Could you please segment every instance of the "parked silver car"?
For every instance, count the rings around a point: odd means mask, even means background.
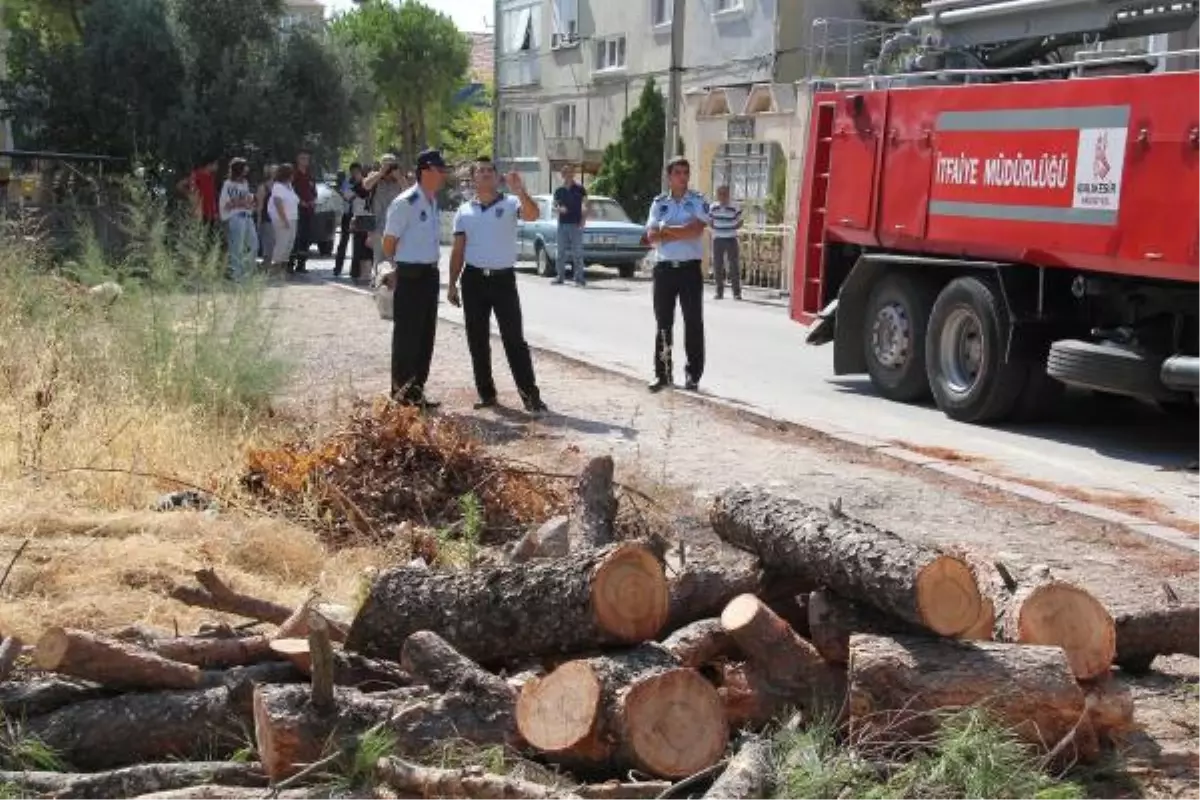
[[[583,260],[585,264],[598,264],[616,269],[622,277],[632,277],[636,272],[638,265],[651,250],[644,237],[644,226],[631,221],[619,204],[609,197],[595,196],[587,199],[588,220],[584,228]],[[518,222],[518,252],[521,259],[536,261],[539,275],[555,276],[558,255],[557,240],[557,215],[553,209],[552,195],[536,195],[534,199],[539,206],[540,216],[535,222]]]

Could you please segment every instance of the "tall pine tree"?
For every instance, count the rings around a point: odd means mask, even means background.
[[[645,220],[654,197],[659,193],[663,166],[662,155],[665,132],[665,110],[664,99],[651,77],[643,88],[638,104],[622,123],[620,138],[605,149],[601,168],[591,188],[593,194],[612,196],[635,222]]]

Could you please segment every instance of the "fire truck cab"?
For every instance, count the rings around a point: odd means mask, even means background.
[[[1196,22],[1197,4],[1095,0],[933,0],[907,28],[884,43],[872,75],[845,81],[831,80],[814,90],[797,233],[792,318],[810,325],[809,344],[832,343],[836,375],[867,373],[880,395],[908,403],[930,398],[953,419],[979,423],[1037,416],[1066,385],[1135,397],[1193,413],[1200,388],[1200,232],[1200,75],[1194,68],[1171,72],[1153,71],[1160,56],[1097,50],[1071,51],[1077,45],[1185,29]],[[1195,50],[1169,55],[1194,61]]]

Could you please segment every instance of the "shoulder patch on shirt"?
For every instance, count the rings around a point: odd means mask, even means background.
[[[502,218],[504,213],[504,207],[501,205],[496,207],[495,214],[497,218]]]
[[[410,204],[414,204],[418,203],[419,199],[419,193],[413,192],[408,196],[407,200]]]

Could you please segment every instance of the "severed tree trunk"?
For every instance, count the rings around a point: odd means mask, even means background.
[[[492,798],[543,800],[579,797],[560,788],[504,775],[489,774],[473,768],[449,769],[422,766],[394,756],[379,759],[375,769],[376,776],[401,797],[428,798],[478,798],[485,800]]]
[[[207,783],[185,788],[150,793],[136,796],[135,800],[247,800],[247,798],[261,798],[265,800],[323,800],[329,796],[328,787],[312,786],[303,788],[265,791],[249,791],[245,788],[241,787]]]
[[[614,780],[603,783],[584,785],[576,788],[575,793],[586,800],[655,800],[671,789],[673,784],[663,781],[620,782]]]
[[[752,738],[745,743],[732,758],[724,771],[705,794],[704,798],[721,798],[725,800],[745,800],[768,797],[772,789],[774,768],[770,743],[766,739]]]
[[[13,787],[27,795],[51,795],[57,798],[85,798],[93,800],[117,800],[149,793],[179,789],[217,780],[225,785],[241,787],[265,787],[267,783],[260,764],[223,762],[177,762],[170,763],[143,764],[109,771],[88,774],[26,771],[0,772],[0,784]],[[242,788],[243,797],[248,793]]]
[[[742,595],[729,603],[721,617],[721,625],[735,641],[772,694],[785,698],[793,705],[810,714],[835,711],[842,706],[844,688],[836,673],[823,659],[815,647],[795,633],[790,626],[754,595]]]
[[[278,625],[283,624],[292,614],[294,610],[285,606],[236,592],[221,580],[212,569],[203,569],[193,573],[201,588],[183,586],[175,587],[169,596],[183,603],[225,613],[233,614]]]
[[[376,579],[351,628],[346,647],[369,656],[396,657],[409,635],[422,630],[434,631],[469,658],[486,665],[561,653],[574,653],[609,644],[632,644],[655,638],[662,629],[668,614],[668,584],[660,561],[643,545],[628,543],[571,555],[564,559],[443,574],[401,567],[384,572]]]
[[[56,676],[47,676],[25,681],[6,681],[0,685],[0,714],[7,718],[22,719],[46,714],[72,704],[112,696],[116,691],[92,683]]]
[[[438,635],[429,631],[420,631],[410,636],[405,642],[401,657],[402,666],[411,674],[422,679],[434,690],[442,692],[461,691],[478,695],[498,709],[515,708],[517,693],[505,680],[487,671],[457,651]]]
[[[722,626],[720,619],[713,618],[697,621],[677,630],[664,640],[661,645],[676,658],[681,666],[696,669],[710,664],[721,658],[730,656],[738,652],[736,642]]]
[[[145,648],[164,658],[208,669],[247,665],[277,659],[271,649],[269,636],[259,635],[255,636],[232,638],[181,637],[149,641]]]
[[[718,690],[730,730],[759,729],[771,723],[784,713],[794,709],[795,703],[786,691],[773,685],[762,669],[746,662],[724,664],[719,667],[717,676]]]
[[[718,616],[731,599],[744,593],[758,594],[762,589],[762,572],[758,558],[740,551],[722,547],[698,550],[680,564],[675,557],[667,559],[673,575],[670,582],[670,613],[666,626],[667,630],[675,630],[697,620]]]
[[[615,522],[617,511],[617,502],[614,492],[614,462],[612,456],[602,456],[591,459],[582,471],[577,481],[571,511],[568,535],[570,549],[577,551],[607,546],[615,542]]]
[[[230,755],[240,747],[240,727],[250,719],[227,688],[128,694],[76,703],[26,721],[24,732],[39,739],[75,768],[87,770],[99,770],[134,764]]]
[[[1089,761],[1099,753],[1094,731],[1087,723],[1085,694],[1076,681],[1065,654],[1060,648],[983,642],[965,642],[908,637],[884,637],[856,633],[850,640],[849,705],[851,735],[875,742],[908,742],[934,734],[943,713],[969,707],[980,707],[1025,740],[1049,752],[1072,736],[1072,746],[1066,755]]]
[[[827,590],[819,590],[810,593],[807,605],[810,640],[825,661],[834,665],[844,665],[848,662],[850,635],[857,633],[888,635],[898,633],[919,633],[919,628],[896,618],[890,618],[875,609],[843,600]]]
[[[1116,652],[1115,661],[1124,671],[1135,674],[1148,671],[1157,655],[1181,654],[1200,656],[1200,607],[1193,605],[1143,610],[1118,615],[1115,620]]]
[[[195,688],[201,686],[202,674],[198,667],[170,660],[138,647],[94,634],[55,627],[49,629],[38,641],[35,652],[35,660],[39,668],[88,680],[116,688],[175,689]]]
[[[395,737],[399,754],[419,755],[450,740],[462,740],[481,746],[497,745],[516,746],[519,740],[514,723],[511,705],[498,708],[485,697],[467,692],[454,692],[435,697],[427,687],[413,687],[385,693],[366,694],[350,689],[336,689],[333,713],[323,714],[313,707],[309,686],[260,686],[255,690],[253,716],[257,749],[269,777],[275,782],[293,774],[303,765],[317,760],[327,753],[330,746],[340,746],[377,725]]]
[[[585,774],[637,769],[657,777],[682,778],[719,761],[728,742],[728,730],[717,690],[696,671],[679,667],[677,661],[661,647],[650,643],[621,653],[565,663],[544,678],[532,680],[523,687],[517,707],[517,725],[526,742],[552,759]]]
[[[356,687],[365,692],[380,691],[411,686],[413,682],[412,677],[396,663],[368,658],[355,654],[334,650],[333,655],[333,671],[334,681],[336,685]],[[288,662],[301,676],[312,678],[311,646],[307,639],[275,639],[270,644],[273,651],[286,658]],[[290,681],[260,681],[265,682],[294,682]]]
[[[725,542],[758,555],[761,561],[800,580],[824,586],[848,599],[864,603],[945,636],[958,636],[977,626],[983,602],[970,567],[961,560],[871,526],[758,488],[734,488],[719,495],[710,514],[715,531]]]
[[[7,680],[11,674],[16,661],[23,652],[24,645],[20,638],[10,636],[4,638],[0,645],[0,681]]]
[[[1078,586],[1049,578],[1046,574],[1039,578],[1017,588],[1002,616],[1003,639],[1010,642],[1061,647],[1066,654],[1075,677],[1080,680],[1087,680],[1106,675],[1110,670],[1116,654],[1116,630],[1114,622],[1106,608],[1090,593]]]

